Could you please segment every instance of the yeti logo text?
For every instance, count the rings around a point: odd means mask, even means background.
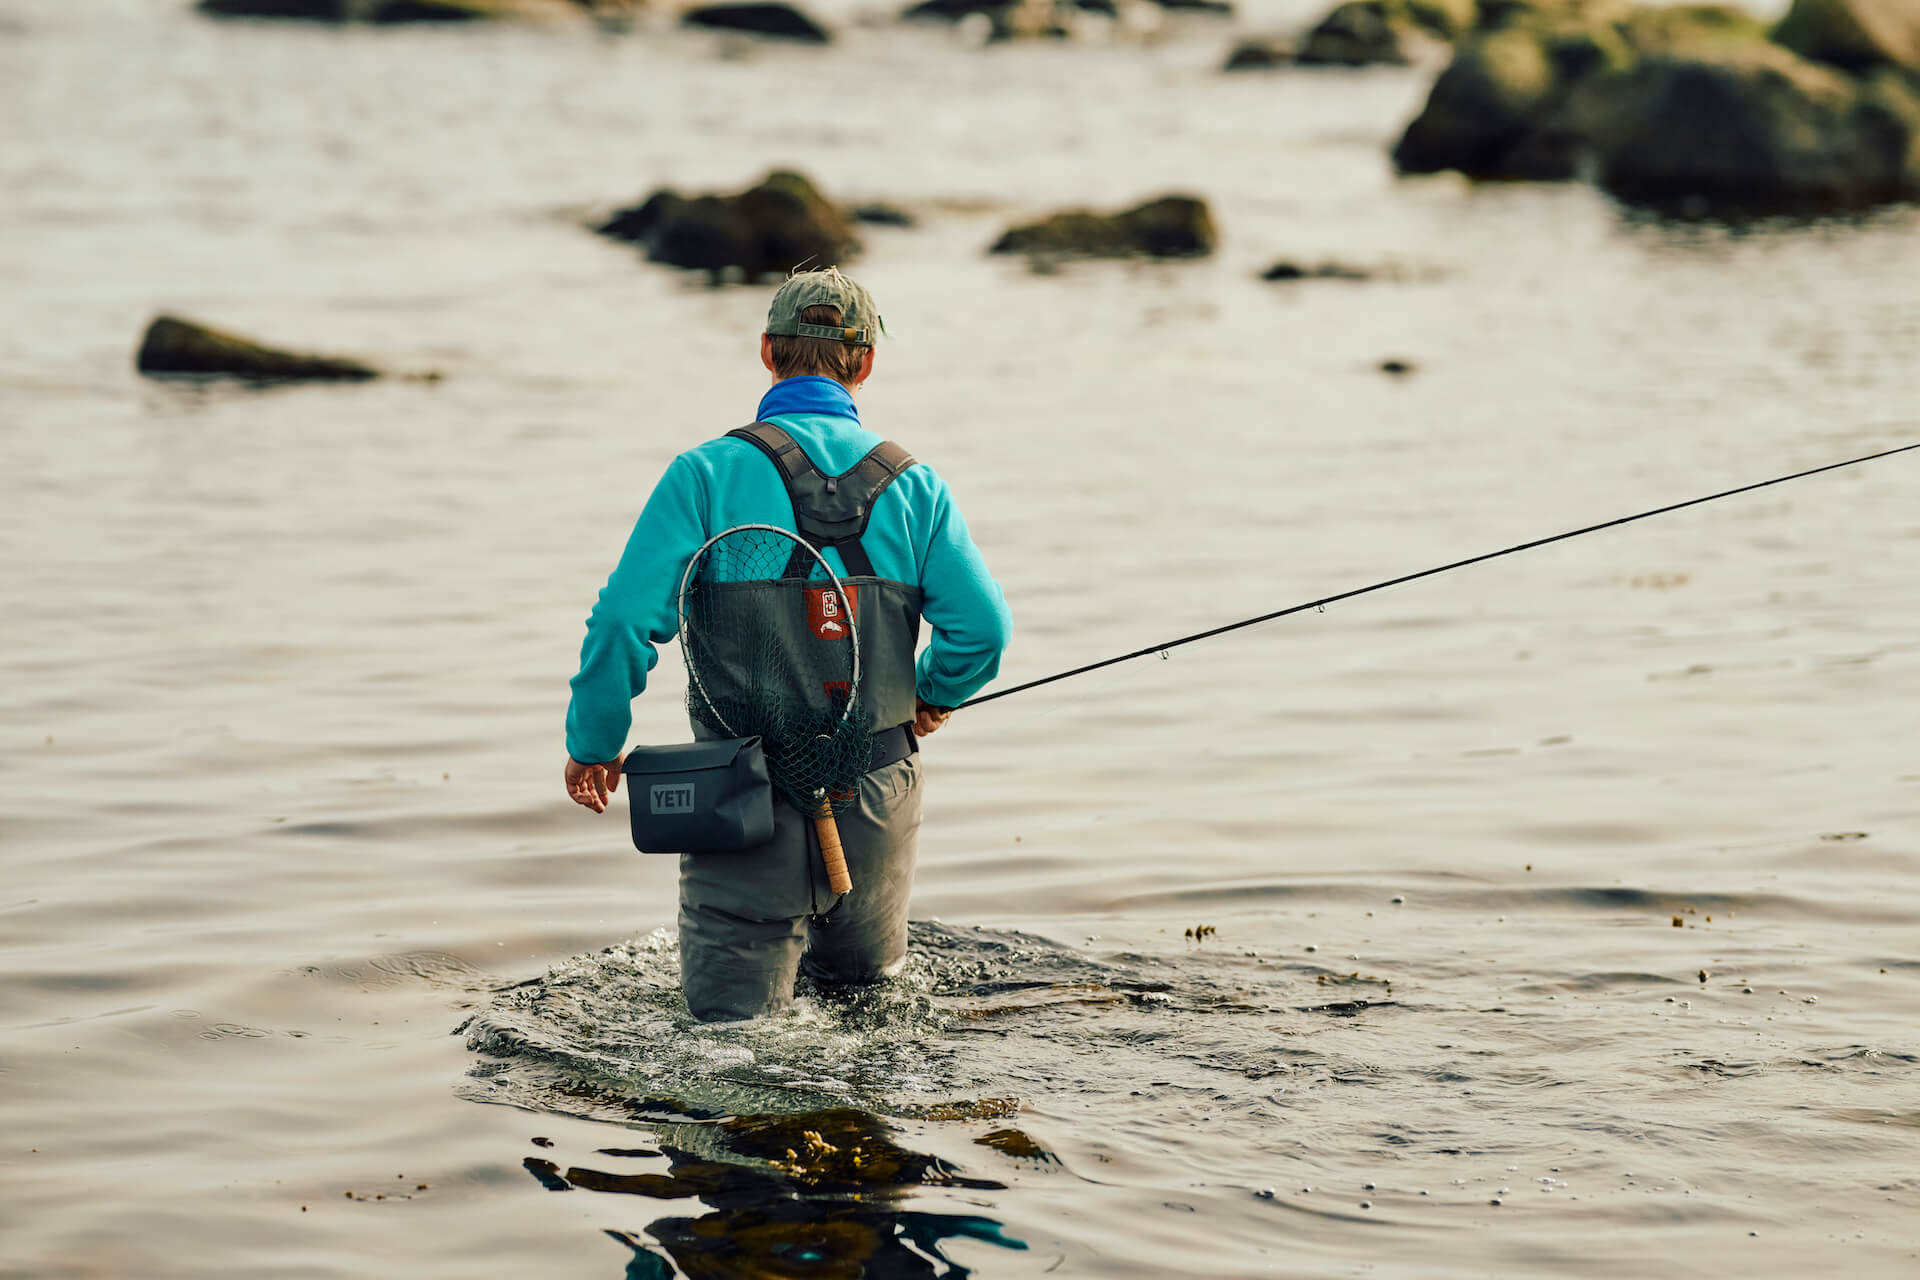
[[[650,813],[654,815],[682,815],[692,813],[694,806],[694,785],[690,783],[656,784],[651,787],[650,798]]]
[[[809,623],[816,636],[823,639],[845,639],[849,634],[849,626],[856,618],[858,605],[857,588],[849,586],[844,589],[844,608],[842,591],[829,587],[808,588],[807,596]]]

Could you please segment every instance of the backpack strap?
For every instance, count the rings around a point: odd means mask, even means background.
[[[872,564],[860,542],[879,496],[916,461],[902,446],[888,440],[879,444],[843,474],[827,477],[789,434],[773,423],[757,422],[726,433],[752,443],[779,468],[793,507],[796,525],[802,536],[819,548],[837,548],[850,576],[874,576]],[[804,553],[797,549],[786,576],[803,576]]]

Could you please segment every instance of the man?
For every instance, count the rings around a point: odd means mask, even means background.
[[[823,506],[864,516],[856,534],[822,547],[833,570],[847,580],[856,615],[863,592],[890,602],[861,624],[862,652],[875,658],[861,695],[896,724],[879,725],[873,761],[853,803],[836,819],[854,889],[842,897],[830,893],[801,813],[777,799],[775,837],[751,850],[681,856],[679,925],[683,988],[692,1014],[703,1021],[749,1019],[788,1008],[799,967],[824,983],[861,983],[892,976],[905,961],[908,907],[922,806],[917,744],[995,675],[1010,632],[1010,614],[941,478],[862,426],[854,396],[873,371],[879,316],[867,290],[835,269],[795,274],[774,294],[760,358],[774,379],[754,424],[675,457],[645,507],[590,617],[567,720],[566,790],[577,803],[603,813],[616,786],[634,698],[642,691],[661,645],[677,634],[677,587],[687,563],[708,538],[737,524],[764,523],[808,534]],[[913,656],[920,621],[929,631],[928,644]]]

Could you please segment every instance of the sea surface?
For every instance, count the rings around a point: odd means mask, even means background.
[[[890,327],[862,413],[947,476],[1017,614],[1005,684],[1505,545],[1920,439],[1920,214],[1731,227],[1653,222],[1583,187],[1396,180],[1385,151],[1422,99],[1433,68],[1221,76],[1233,36],[1306,9],[1080,43],[974,48],[945,32],[847,23],[832,48],[777,48],[640,28],[329,29],[204,21],[175,0],[0,0],[0,1276],[140,1277],[1913,1276],[1920,1266],[1920,453],[1835,472],[1410,584],[974,708],[929,742],[914,959],[899,983],[857,995],[809,991],[795,1016],[740,1028],[690,1026],[677,997],[673,863],[627,847],[624,803],[598,818],[563,797],[561,719],[586,612],[667,459],[753,414],[765,288],[711,288],[584,229],[657,185],[737,189],[775,165],[803,168],[835,199],[899,202],[920,225],[869,229],[857,262]],[[1173,189],[1205,196],[1224,236],[1210,260],[1037,269],[983,251],[1007,224],[1066,205],[1117,206]],[[141,380],[131,353],[158,310],[441,378],[262,390]],[[671,653],[636,708],[635,743],[680,741],[682,674]],[[1373,282],[1262,283],[1279,258],[1376,268]]]

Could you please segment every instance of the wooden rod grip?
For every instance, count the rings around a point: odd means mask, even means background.
[[[830,889],[837,894],[846,894],[852,887],[836,822],[830,808],[824,803],[813,819],[816,834],[827,873]]]

